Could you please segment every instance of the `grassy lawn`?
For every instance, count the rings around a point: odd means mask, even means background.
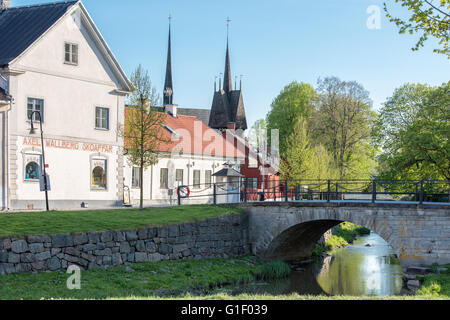
[[[53,299],[97,299],[169,296],[182,294],[188,292],[194,293],[199,296],[207,294],[210,289],[220,284],[229,284],[246,283],[258,278],[287,277],[290,273],[289,265],[278,263],[260,263],[254,255],[240,258],[225,258],[197,260],[169,261],[133,264],[127,267],[121,266],[105,270],[89,270],[81,272],[81,290],[68,290],[66,284],[69,274],[62,272],[31,274],[15,274],[0,276],[0,299]]]
[[[242,213],[242,210],[234,207],[206,205],[193,205],[195,206],[166,207],[162,208],[158,207],[146,208],[141,211],[137,209],[122,209],[106,210],[68,211],[35,212],[0,214],[0,238],[16,236],[39,235],[50,235],[89,232],[95,232],[119,230],[123,231],[150,226],[160,226],[197,221],[218,217],[224,215]]]

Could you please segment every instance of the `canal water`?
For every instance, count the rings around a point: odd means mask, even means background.
[[[247,285],[231,288],[224,288],[220,291],[226,290],[228,294],[235,295],[243,293],[260,294],[286,294],[297,293],[301,295],[338,295],[361,296],[386,296],[399,295],[402,287],[402,269],[393,249],[375,232],[369,235],[358,237],[353,244],[345,248],[334,250],[331,255],[309,264],[297,266],[289,278],[270,282],[263,281]]]

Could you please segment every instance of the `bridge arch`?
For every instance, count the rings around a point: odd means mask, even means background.
[[[435,262],[442,264],[450,263],[450,206],[442,205],[424,205],[389,203],[347,203],[277,202],[246,203],[239,205],[246,209],[249,214],[249,239],[253,253],[265,260],[272,260],[299,261],[310,258],[315,244],[326,231],[339,224],[346,221],[363,226],[380,235],[395,251],[403,267],[411,265],[431,264]]]

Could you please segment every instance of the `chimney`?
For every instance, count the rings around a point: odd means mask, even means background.
[[[4,10],[6,10],[10,8],[10,0],[0,0],[1,5],[1,9]]]
[[[177,109],[178,105],[166,105],[165,108],[166,108],[166,112],[170,114],[175,118],[177,118]]]

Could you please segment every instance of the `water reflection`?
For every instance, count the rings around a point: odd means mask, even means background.
[[[352,245],[346,248],[337,250],[333,253],[333,260],[327,272],[319,274],[317,277],[318,282],[325,292],[333,295],[374,296],[381,296],[396,295],[400,294],[402,283],[402,272],[400,264],[391,247],[379,236],[375,233],[371,233],[370,235],[361,237]]]
[[[313,264],[301,266],[302,271],[293,271],[290,278],[271,282],[261,282],[248,285],[224,289],[230,294],[250,293],[259,294],[286,294],[293,293],[315,295],[339,295],[362,296],[378,296],[399,295],[402,287],[402,272],[400,264],[391,247],[375,232],[369,235],[358,238],[353,245],[334,251],[332,255]]]

